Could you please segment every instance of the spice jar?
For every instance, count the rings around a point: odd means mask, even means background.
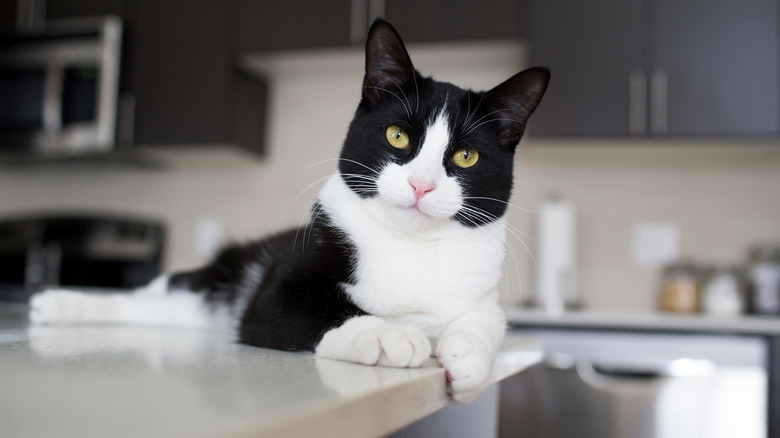
[[[750,308],[751,312],[756,314],[773,315],[780,314],[780,247],[765,247],[756,247],[751,250],[749,256],[750,265],[748,274],[749,278],[749,290]]]
[[[660,294],[660,310],[667,312],[686,313],[693,313],[698,311],[700,303],[699,280],[698,271],[694,265],[689,263],[678,263],[666,267],[663,272],[663,275]]]
[[[704,313],[723,315],[737,315],[743,312],[745,308],[743,288],[743,271],[737,267],[721,266],[712,269],[707,277],[701,292],[701,308]]]

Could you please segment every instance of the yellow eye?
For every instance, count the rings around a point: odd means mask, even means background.
[[[467,168],[472,166],[478,162],[479,158],[479,153],[474,149],[468,148],[464,148],[459,150],[453,155],[452,160],[454,164],[462,168]]]
[[[386,129],[386,137],[388,142],[394,147],[400,149],[405,149],[409,147],[410,140],[408,136],[402,129],[397,126],[392,125]]]

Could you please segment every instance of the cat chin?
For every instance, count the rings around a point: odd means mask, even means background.
[[[426,212],[424,207],[406,206],[400,205],[380,199],[377,199],[368,206],[368,211],[375,220],[387,226],[407,233],[426,232],[450,226],[451,220],[451,216],[444,216],[440,217]]]

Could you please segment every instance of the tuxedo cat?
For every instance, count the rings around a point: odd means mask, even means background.
[[[368,37],[362,95],[341,151],[337,172],[323,186],[308,225],[247,244],[228,246],[208,265],[197,270],[164,276],[131,294],[102,295],[56,290],[45,291],[32,298],[30,318],[33,323],[120,323],[232,329],[241,343],[288,351],[309,351],[321,357],[392,367],[419,367],[433,353],[446,370],[453,399],[461,403],[473,401],[488,385],[491,367],[505,330],[505,319],[498,305],[497,286],[501,277],[506,249],[505,215],[512,186],[514,150],[549,81],[548,69],[528,68],[487,92],[475,92],[422,76],[413,66],[402,40],[391,25],[379,19],[372,25]]]

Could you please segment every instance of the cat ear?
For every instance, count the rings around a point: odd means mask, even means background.
[[[387,22],[381,19],[377,19],[369,30],[366,48],[365,73],[363,84],[363,96],[375,104],[391,95],[399,95],[401,86],[414,79],[415,72],[411,60],[403,43],[396,30]]]
[[[547,68],[539,67],[533,67],[519,73],[487,92],[485,99],[488,113],[492,113],[490,117],[496,119],[500,123],[501,129],[500,137],[501,145],[509,148],[514,149],[524,133],[528,119],[539,103],[549,83],[550,73]]]

